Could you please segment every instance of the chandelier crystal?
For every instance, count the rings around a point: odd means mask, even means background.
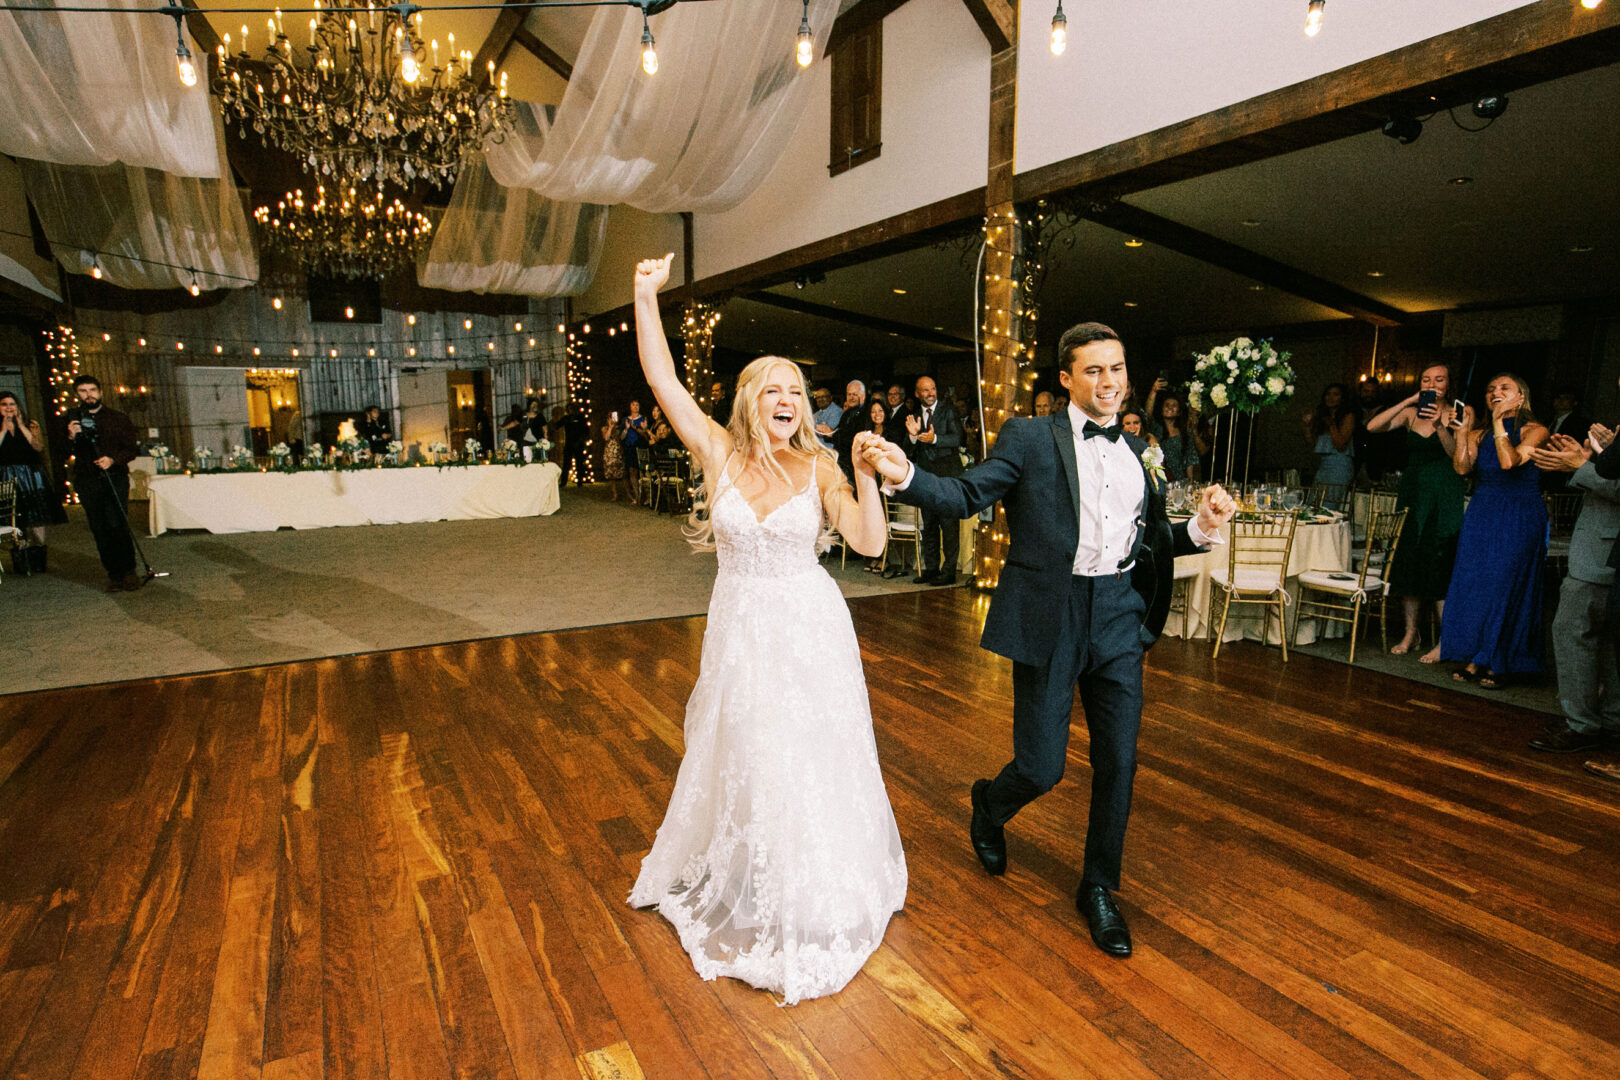
[[[265,247],[289,256],[314,275],[354,279],[377,278],[413,261],[431,237],[432,224],[426,216],[408,209],[397,196],[390,203],[382,191],[369,198],[359,195],[353,187],[330,198],[322,185],[309,200],[300,189],[288,194],[273,207],[261,205],[253,211]]]
[[[249,48],[249,26],[243,25],[237,52],[228,33],[219,47],[213,88],[228,123],[236,123],[244,139],[250,126],[265,143],[293,154],[313,173],[344,185],[389,182],[405,186],[418,179],[441,185],[454,182],[467,155],[489,141],[502,142],[512,123],[504,73],[497,78],[493,61],[484,72],[472,72],[473,54],[455,50],[454,35],[441,65],[438,41],[425,42],[418,34],[418,8],[407,3],[381,7],[344,0],[323,7],[318,0],[306,36],[298,26],[289,37],[280,10],[266,24],[267,45],[256,59]]]

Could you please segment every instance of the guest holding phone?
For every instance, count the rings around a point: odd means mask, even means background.
[[[609,487],[610,501],[618,502],[620,489],[624,490],[627,502],[635,502],[627,475],[623,442],[624,432],[618,412],[613,411],[602,428],[603,448],[603,476]]]
[[[1405,620],[1405,635],[1389,650],[1395,655],[1407,654],[1418,643],[1420,616],[1429,603],[1441,617],[1453,572],[1458,537],[1463,523],[1464,496],[1463,477],[1454,469],[1456,411],[1448,401],[1451,394],[1450,371],[1443,365],[1433,365],[1421,372],[1419,391],[1370,418],[1366,430],[1375,434],[1405,429],[1408,459],[1399,487],[1397,508],[1409,511],[1397,547],[1398,556],[1389,579],[1392,594],[1402,597]],[[1419,658],[1422,663],[1435,663],[1441,655],[1439,642]]]
[[[1533,452],[1547,440],[1548,432],[1531,411],[1528,387],[1520,377],[1506,372],[1491,378],[1485,398],[1490,417],[1483,430],[1477,430],[1474,409],[1466,407],[1455,441],[1454,467],[1459,476],[1477,470],[1477,485],[1465,515],[1442,623],[1441,660],[1465,662],[1452,677],[1490,689],[1500,688],[1506,676],[1544,671],[1542,603],[1548,520]]]
[[[1360,418],[1355,408],[1349,403],[1347,388],[1341,383],[1332,383],[1325,388],[1316,407],[1305,411],[1302,417],[1306,438],[1312,445],[1318,461],[1313,480],[1315,484],[1339,485],[1348,490],[1354,481],[1356,468],[1353,443],[1356,427]]]

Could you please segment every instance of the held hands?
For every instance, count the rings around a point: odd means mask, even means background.
[[[637,299],[644,297],[655,297],[660,288],[668,282],[673,254],[672,252],[661,258],[642,260],[636,266],[634,278],[634,293]]]
[[[1568,435],[1555,434],[1550,436],[1546,444],[1532,450],[1532,460],[1540,468],[1551,471],[1574,472],[1589,460],[1592,453],[1579,442]]]
[[[1235,500],[1217,483],[1204,488],[1201,494],[1196,518],[1199,529],[1207,536],[1214,536],[1218,529],[1231,519],[1237,508]]]
[[[903,450],[898,446],[873,433],[864,431],[856,434],[851,449],[852,459],[858,464],[864,459],[875,473],[891,484],[898,484],[905,481],[909,472],[910,465]]]

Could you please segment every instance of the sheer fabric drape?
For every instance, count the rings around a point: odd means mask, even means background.
[[[603,8],[593,17],[552,128],[543,141],[515,137],[487,147],[488,169],[496,181],[509,188],[531,188],[557,200],[606,204],[626,203],[649,212],[715,212],[731,208],[751,193],[778,159],[797,126],[811,85],[794,61],[795,4],[748,2],[679,5],[652,19],[659,60],[658,74],[650,79],[640,68],[641,17],[639,11]],[[810,0],[809,13],[817,56],[821,54],[839,6],[838,0]]]
[[[149,14],[25,12],[0,10],[0,152],[17,157],[78,166],[121,164],[213,179],[222,176],[208,94],[204,86],[184,87],[177,78],[175,22]],[[201,71],[206,72],[207,59],[187,34],[187,43]],[[97,0],[112,6],[136,9],[135,0]]]
[[[424,286],[449,290],[541,296],[564,296],[582,293],[594,278],[607,223],[607,207],[594,204],[555,201],[529,189],[503,187],[494,180],[480,155],[467,161],[455,186],[449,206],[435,230],[433,240],[418,264],[418,281]],[[537,136],[544,125],[544,115],[538,107],[518,107],[527,118],[521,126]]]
[[[29,160],[19,160],[28,194],[60,265],[70,273],[90,273],[92,263],[85,252],[104,252],[97,258],[105,279],[122,287],[134,289],[186,288],[194,280],[204,289],[245,287],[258,281],[258,258],[240,194],[225,169],[223,140],[214,126],[215,171],[228,179],[197,178],[120,164],[97,167],[69,166]]]

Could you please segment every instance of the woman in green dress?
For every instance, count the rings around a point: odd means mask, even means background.
[[[1369,419],[1366,429],[1373,434],[1405,428],[1408,459],[1399,485],[1397,508],[1409,511],[1398,542],[1390,580],[1391,593],[1402,597],[1405,620],[1405,634],[1390,650],[1392,654],[1407,654],[1418,642],[1420,617],[1426,604],[1433,603],[1437,618],[1442,611],[1451,576],[1464,510],[1463,478],[1457,474],[1451,462],[1455,448],[1454,417],[1449,370],[1443,365],[1434,365],[1422,371],[1418,392]],[[1418,659],[1425,663],[1435,663],[1439,658],[1439,643]],[[1425,391],[1433,391],[1434,401],[1418,405]]]

